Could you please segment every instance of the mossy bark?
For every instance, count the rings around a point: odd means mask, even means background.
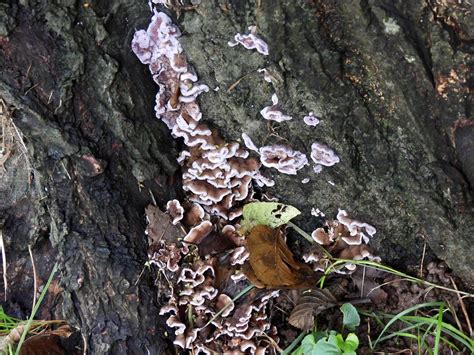
[[[439,256],[472,288],[474,281],[472,250],[474,227],[472,188],[474,184],[472,103],[468,95],[473,15],[461,5],[432,1],[204,1],[197,6],[170,7],[183,31],[182,44],[200,79],[214,89],[200,98],[204,119],[229,141],[238,140],[244,131],[258,144],[283,143],[309,154],[311,143],[317,141],[334,148],[342,162],[315,175],[309,166],[295,177],[270,172],[277,182],[271,193],[305,212],[298,223],[309,230],[319,223],[309,215],[313,206],[332,216],[342,207],[352,216],[376,226],[378,231],[371,244],[387,263],[403,267],[420,264],[426,242],[429,257]],[[1,212],[7,247],[13,262],[30,271],[25,245],[36,242],[37,258],[45,257],[39,272],[44,279],[56,259],[60,262],[62,294],[53,316],[66,319],[81,328],[91,353],[162,353],[164,326],[159,322],[157,300],[149,273],[136,283],[146,260],[143,209],[150,201],[150,190],[161,205],[174,195],[177,147],[163,124],[153,117],[155,87],[148,72],[129,49],[134,29],[146,27],[151,14],[145,1],[50,2],[22,0],[0,5],[0,96],[15,109],[14,121],[25,136],[32,164],[30,192],[18,188],[14,195],[2,189],[3,202]],[[269,57],[226,44],[232,37],[254,23],[271,48]],[[276,91],[285,111],[294,120],[269,126],[258,113]],[[321,117],[321,125],[308,128],[301,119],[310,111]],[[256,69],[268,67],[278,80],[275,84],[265,83]],[[27,307],[14,293],[11,300]],[[311,178],[308,184],[300,183],[305,176]]]

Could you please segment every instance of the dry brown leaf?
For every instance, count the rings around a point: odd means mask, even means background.
[[[184,232],[179,228],[171,223],[171,219],[169,215],[163,212],[157,207],[150,204],[145,209],[145,213],[147,217],[148,221],[148,225],[146,229],[147,234],[149,239],[149,246],[160,241],[176,242],[178,238],[184,237]]]
[[[20,355],[64,355],[66,354],[65,350],[61,347],[60,342],[60,336],[48,333],[36,335],[26,339],[21,348]]]
[[[256,287],[259,288],[264,288],[268,285],[266,285],[259,280],[255,274],[255,273],[249,263],[245,263],[242,268],[242,271],[250,282]]]
[[[313,289],[303,293],[299,299],[289,318],[289,323],[295,327],[304,330],[309,330],[314,327],[315,317],[320,313],[339,304],[338,302],[331,292],[327,289]]]
[[[262,225],[254,226],[246,238],[247,248],[249,252],[249,267],[244,268],[244,272],[256,287],[263,287],[272,288],[291,287],[307,287],[315,282],[313,271],[306,265],[299,262],[295,261],[292,253],[287,246],[279,229],[273,229],[267,226]]]

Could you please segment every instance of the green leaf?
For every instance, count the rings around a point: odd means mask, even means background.
[[[257,225],[265,225],[272,228],[276,228],[284,224],[288,223],[291,219],[300,214],[300,211],[294,207],[280,203],[274,202],[253,202],[245,205],[243,209],[243,220],[241,223],[242,229],[244,233]]]
[[[337,334],[336,337],[337,345],[339,349],[344,350],[345,348],[345,342],[343,338],[342,334]]]
[[[335,332],[332,332],[328,337],[327,335],[320,338],[323,334],[320,332],[308,335],[304,338],[300,347],[295,354],[310,355],[338,355],[343,354],[338,347],[337,344]],[[315,339],[319,338],[319,340]]]
[[[360,317],[357,310],[353,305],[349,303],[344,303],[340,308],[343,314],[343,323],[349,330],[353,330],[358,326],[360,325]]]
[[[316,343],[316,353],[313,354],[316,355],[321,355],[325,354],[332,355],[338,355],[342,353],[337,344],[337,337],[335,333],[336,332],[331,331],[331,333],[328,338],[324,338],[320,340]]]
[[[353,333],[349,333],[345,341],[344,352],[344,354],[346,354],[350,352],[355,352],[359,345],[359,341],[357,335]]]
[[[316,343],[317,342],[321,339],[329,337],[328,336],[328,332],[326,331],[317,331],[313,333],[314,338]]]
[[[308,334],[303,340],[299,349],[298,350],[304,355],[308,355],[313,354],[314,349],[315,351],[316,343],[313,334]]]

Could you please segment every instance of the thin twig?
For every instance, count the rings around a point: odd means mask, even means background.
[[[3,237],[3,233],[1,229],[0,231],[0,245],[2,256],[3,277],[4,283],[4,289],[5,303],[7,300],[8,283],[7,276],[7,268],[6,255],[4,242]]]
[[[72,178],[67,169],[64,163],[65,162],[61,160],[61,164],[69,180],[72,180]]]
[[[32,90],[36,87],[40,85],[38,83],[32,86],[28,89],[27,90],[24,94],[24,96],[25,96]]]
[[[58,110],[62,107],[62,100],[60,97],[59,104],[54,111],[54,114],[56,114]]]
[[[203,329],[207,327],[228,308],[236,301],[253,289],[255,286],[251,284],[244,289],[232,299],[232,302],[226,303],[224,307],[219,310],[201,329]]]
[[[25,77],[25,79],[28,79],[32,66],[32,63],[30,63],[30,65],[28,67]]]
[[[381,270],[395,275],[407,280],[411,282],[422,284],[426,286],[430,286],[439,289],[460,294],[469,297],[474,297],[474,293],[471,293],[457,290],[420,279],[391,268],[385,265],[376,263],[372,261],[364,260],[360,260],[342,259],[336,258],[334,263],[327,268],[323,277],[327,276],[336,266],[346,263],[352,263],[358,265],[364,265],[370,268]]]
[[[280,348],[274,339],[272,338],[267,334],[264,331],[260,330],[261,331],[261,335],[260,336],[264,337],[274,348],[276,350],[280,353],[282,353],[284,350]]]
[[[37,282],[37,276],[35,264],[33,255],[31,247],[31,245],[28,245],[28,249],[30,256],[32,265],[33,273],[34,289],[33,298],[32,309],[34,309],[36,304],[36,300],[38,287]]]
[[[153,193],[151,189],[149,189],[150,197],[151,195],[152,202],[154,206],[158,206],[157,202]]]
[[[31,165],[27,154],[28,150],[26,144],[25,144],[21,133],[11,118],[10,117],[11,124],[15,131],[19,141],[21,145],[24,150],[25,155],[25,159],[27,166],[27,170],[30,171],[31,171]]]
[[[149,266],[145,264],[140,273],[135,283],[134,282],[134,286],[137,286],[141,278],[145,271],[145,269]]]
[[[366,268],[364,265],[363,270],[362,281],[360,293],[360,296],[362,299],[363,295],[365,283],[366,269]]]
[[[49,104],[51,101],[52,96],[54,92],[54,90],[52,90],[48,98],[47,104]]]
[[[370,334],[371,334],[370,320],[367,316],[367,336],[370,349],[373,350],[372,341]]]
[[[227,93],[229,93],[237,86],[238,86],[241,81],[246,78],[252,74],[256,72],[256,70],[254,70],[246,74],[241,77],[235,82],[231,85],[229,87],[227,90]]]
[[[470,337],[473,337],[473,331],[469,316],[466,309],[465,305],[462,298],[458,292],[457,295],[462,311],[468,327]],[[450,279],[452,283],[455,290],[458,291],[457,285],[455,283],[452,277],[450,277]]]
[[[459,329],[459,330],[463,331],[463,328],[458,316],[454,309],[453,305],[448,301],[446,299],[445,303],[446,301],[449,310],[453,316],[457,325]]]
[[[419,277],[422,278],[423,278],[423,268],[425,256],[426,250],[426,241],[423,236],[424,242],[422,256],[420,264]]]
[[[86,336],[83,332],[82,334],[83,344],[84,345],[83,348],[83,355],[87,355],[88,351],[88,345]]]

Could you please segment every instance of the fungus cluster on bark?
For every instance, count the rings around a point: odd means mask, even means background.
[[[252,301],[234,303],[230,297],[248,284],[244,269],[250,255],[244,237],[237,232],[238,225],[226,223],[242,215],[242,205],[253,197],[253,182],[260,187],[275,185],[274,181],[260,173],[260,167],[273,168],[281,173],[295,175],[309,163],[306,155],[286,145],[272,144],[258,148],[247,134],[241,134],[245,147],[236,142],[225,142],[218,133],[202,122],[202,115],[197,97],[209,90],[208,86],[200,83],[192,67],[188,64],[179,41],[180,31],[164,13],[155,11],[147,30],[136,31],[131,47],[140,60],[148,66],[159,88],[156,98],[155,115],[166,124],[174,138],[183,138],[185,148],[176,159],[182,168],[183,189],[188,192],[185,201],[171,200],[166,205],[167,217],[171,220],[165,223],[149,206],[147,214],[150,223],[146,231],[150,238],[149,255],[150,263],[157,266],[168,282],[163,293],[169,300],[161,309],[160,314],[167,316],[167,325],[174,330],[174,344],[182,348],[209,354],[217,352],[263,354],[270,344],[255,335],[264,333],[269,337],[277,338],[276,328],[271,325],[267,305],[279,294],[279,290],[267,292]],[[364,246],[376,231],[372,226],[349,218],[344,210],[339,210],[338,221],[327,221],[326,226],[313,232],[315,241],[323,245],[337,245],[335,249],[340,255],[351,259],[374,258]],[[318,167],[335,165],[340,160],[331,149],[319,143],[313,143],[311,157]],[[265,42],[256,37],[253,28],[249,35],[236,35],[232,45],[239,44],[267,55],[268,47]],[[272,97],[273,104],[260,111],[265,119],[282,122],[292,118],[282,113],[276,93]],[[154,224],[170,223],[175,229],[171,240],[162,237]],[[324,258],[312,251],[303,257],[317,269],[321,269]],[[223,264],[231,271],[226,285],[216,275]],[[309,125],[316,125],[320,121],[311,113],[303,119]],[[264,80],[273,83],[273,77],[263,68]],[[220,250],[224,256],[211,256],[213,250]],[[301,182],[308,183],[308,177]],[[349,263],[345,268],[351,270]]]
[[[367,245],[376,232],[376,229],[372,225],[350,218],[345,210],[340,210],[335,220],[326,220],[324,226],[316,229],[312,232],[311,236],[316,243],[326,247],[330,247],[332,256],[344,259],[380,261],[379,257],[373,255],[369,250]],[[325,255],[318,248],[314,248],[303,255],[305,261],[312,264],[315,271],[324,271],[327,266],[327,260]],[[341,273],[346,273],[354,271],[356,267],[354,264],[346,263],[343,269],[335,271]]]

